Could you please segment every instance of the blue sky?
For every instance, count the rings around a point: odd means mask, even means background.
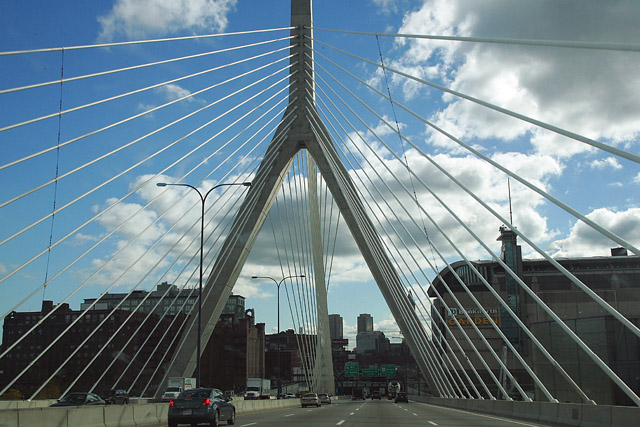
[[[635,52],[629,53],[530,48],[430,41],[379,39],[386,65],[638,154],[640,122],[640,79],[635,71],[640,63]],[[542,187],[581,212],[636,244],[640,244],[639,206],[640,174],[637,164],[582,145],[395,76],[388,76],[393,97]],[[359,31],[625,43],[636,43],[640,36],[636,21],[640,8],[634,1],[584,2],[541,1],[524,4],[506,1],[437,0],[413,1],[364,0],[356,1],[315,1],[314,22],[316,27]],[[4,2],[0,7],[0,51],[6,51],[285,27],[290,20],[289,1],[207,0],[184,2],[165,0],[120,0],[76,3],[60,1],[38,2]],[[558,256],[605,256],[613,243],[591,232],[567,214],[512,182],[514,223],[546,250]],[[388,309],[349,237],[341,235],[341,248],[329,292],[329,313],[341,313],[352,338],[358,313],[367,312],[389,332],[395,329]],[[508,213],[506,178],[398,110],[403,133],[424,145],[426,151],[453,170],[504,215]],[[226,42],[213,39],[190,44],[153,45],[64,53],[64,73],[68,77],[221,47]],[[278,275],[268,254],[273,242],[261,235],[236,287],[270,330],[275,327],[275,286],[251,282],[250,275]],[[60,78],[61,55],[57,53],[2,57],[0,90]],[[58,111],[60,86],[54,85],[39,90],[0,95],[1,126]],[[158,105],[160,97],[173,98],[187,86],[176,85],[173,92],[155,92],[137,99],[135,105],[118,104],[102,109],[98,118],[90,111],[64,116],[61,123],[62,141],[67,140],[118,119],[122,110],[138,111],[145,105]],[[64,88],[63,97],[65,108],[116,94],[110,85],[117,81],[123,91],[189,72],[185,65],[175,64],[163,76],[140,72],[124,81],[108,78],[96,85],[91,80]],[[125,213],[158,194],[158,189],[150,188],[137,199],[79,233],[52,253],[50,271],[57,271],[99,237],[112,230]],[[55,144],[59,124],[55,118],[31,126],[0,133],[0,142],[5,158],[12,160]],[[405,152],[413,169],[422,171],[454,206],[459,206],[466,222],[476,226],[485,241],[494,243],[499,222],[486,220],[486,213],[462,201],[463,196],[431,171],[414,149]],[[157,173],[151,164],[58,216],[54,233],[58,237],[112,198],[120,197],[146,174]],[[53,177],[56,161],[54,151],[33,162],[0,171],[3,181],[12,184],[0,192],[3,201]],[[48,245],[50,221],[0,248],[0,272],[3,276]],[[36,196],[0,210],[4,238],[51,210],[53,193],[50,186]],[[47,260],[43,257],[4,283],[2,313],[43,282]],[[64,277],[65,283],[48,291],[47,297],[60,301],[101,261],[128,239],[124,230],[112,246],[71,269]],[[98,184],[129,155],[111,159],[73,181],[73,189],[60,182],[58,206]],[[348,35],[316,31],[317,38],[378,62],[377,40],[372,36]],[[93,142],[106,152],[131,132],[151,131],[176,111],[171,110]],[[386,93],[385,77],[371,65],[344,58],[340,62]],[[96,155],[80,144],[61,151],[60,168],[63,173]],[[76,309],[82,298],[94,296],[124,267],[119,266],[69,300]],[[368,122],[397,149],[400,142],[372,117]],[[391,121],[392,113],[387,102],[370,96],[373,106]],[[487,258],[474,244],[461,243],[472,259]],[[33,310],[39,306],[41,293],[24,307]],[[239,44],[259,39],[255,36],[236,36]],[[452,235],[465,242],[462,231],[452,226]],[[165,174],[166,180],[181,176],[177,169]],[[152,149],[142,146],[135,156],[141,158]],[[282,327],[290,326],[289,316],[283,311]],[[434,206],[434,215],[446,221],[446,215]],[[338,57],[327,48],[316,46],[321,53]],[[419,193],[421,203],[429,205],[427,193]],[[132,281],[111,290],[122,293]],[[536,256],[530,248],[524,247],[525,256]],[[374,145],[372,134],[360,129]],[[159,211],[152,211],[135,228]],[[386,153],[386,161],[393,166],[395,161]],[[204,102],[204,95],[191,103]],[[158,233],[167,223],[149,233]]]

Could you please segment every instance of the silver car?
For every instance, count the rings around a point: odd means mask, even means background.
[[[321,403],[322,404],[331,404],[331,400],[328,394],[324,393],[319,393],[318,396]]]
[[[301,398],[301,404],[302,408],[306,407],[307,406],[313,406],[320,407],[321,405],[320,399],[316,393],[305,393]]]

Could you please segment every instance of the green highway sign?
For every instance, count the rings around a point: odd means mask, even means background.
[[[346,362],[345,365],[345,377],[359,377],[359,363],[357,362]]]
[[[385,364],[381,365],[381,376],[387,376],[392,377],[396,375],[396,365],[394,364]]]
[[[380,375],[379,370],[380,369],[376,366],[370,366],[369,368],[363,369],[362,370],[362,376],[365,377],[373,377],[378,376]]]

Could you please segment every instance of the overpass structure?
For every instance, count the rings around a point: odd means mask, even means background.
[[[593,139],[413,74],[384,60],[379,37],[527,47],[638,54],[638,45],[405,34],[360,33],[376,41],[379,55],[366,57],[322,40],[319,35],[339,32],[314,26],[311,0],[292,0],[290,27],[244,33],[255,41],[201,52],[189,45],[186,55],[100,71],[87,70],[75,76],[2,88],[0,96],[16,98],[35,90],[60,99],[60,111],[23,118],[13,113],[0,129],[0,137],[20,148],[8,150],[1,171],[19,183],[3,190],[0,208],[11,222],[0,243],[9,261],[0,280],[18,296],[2,314],[7,320],[38,296],[60,295],[58,303],[24,321],[14,336],[4,336],[0,356],[11,369],[4,369],[0,395],[23,388],[26,376],[37,379],[26,386],[31,399],[52,388],[63,394],[76,389],[122,388],[148,396],[161,394],[168,377],[191,377],[199,359],[197,339],[208,343],[229,296],[247,274],[246,267],[259,268],[254,253],[278,264],[264,274],[305,279],[284,285],[293,325],[317,340],[299,344],[306,381],[311,390],[330,393],[335,389],[330,347],[327,294],[336,258],[346,239],[361,256],[415,360],[431,395],[450,404],[500,406],[493,401],[560,404],[640,406],[639,359],[633,352],[639,342],[640,250],[633,234],[614,229],[547,189],[536,177],[448,130],[391,94],[394,79],[428,88],[572,141],[637,171],[640,156],[631,149]],[[521,195],[544,202],[617,249],[613,256],[563,260],[549,254],[532,228],[517,225],[506,211],[512,203],[489,194],[481,187],[499,179],[515,185]],[[199,306],[166,293],[155,306],[101,305],[101,298],[124,285],[130,294],[167,280],[196,296],[198,255],[203,255],[206,275]],[[190,193],[154,186],[169,179],[176,183],[195,180],[201,188],[213,183],[253,183],[217,190],[215,207],[210,207],[201,247]],[[121,48],[160,45],[238,36],[228,34],[1,53],[0,59],[56,53],[63,55]],[[131,106],[120,101],[161,90],[180,94],[162,105],[149,106],[139,97],[130,115],[100,123],[91,120]],[[403,119],[426,127],[456,153],[446,159],[418,134],[405,134]],[[101,286],[102,294],[78,314],[63,314],[64,304],[86,293],[92,284]],[[39,268],[46,272],[44,281],[33,287],[21,287],[21,275]],[[58,141],[48,147],[33,143],[30,136],[58,128]],[[120,92],[82,101],[83,90],[96,85]],[[43,327],[56,321],[56,337],[37,343]],[[57,173],[53,180],[33,171],[53,162]],[[201,89],[178,92],[177,84],[193,78]],[[75,83],[79,87],[69,94],[76,106],[63,109],[62,96]],[[147,81],[146,69],[161,68],[163,79]],[[43,189],[54,189],[53,206],[40,200]],[[193,60],[195,70],[177,72],[173,65]],[[115,313],[128,312],[104,337]],[[455,165],[473,157],[473,167],[463,171]],[[499,231],[500,253],[487,237]],[[523,261],[521,243],[538,261]],[[212,73],[233,68],[232,76],[211,78]],[[72,158],[70,168],[59,170],[63,156]],[[67,125],[74,127],[68,139],[59,137]],[[215,55],[221,59],[212,68],[206,59]],[[68,288],[68,281],[80,276],[81,284]],[[52,351],[64,355],[53,365]],[[341,30],[339,39],[355,33]],[[264,237],[273,238],[265,251]],[[487,262],[471,261],[481,254]]]

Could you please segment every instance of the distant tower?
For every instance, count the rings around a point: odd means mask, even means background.
[[[522,261],[521,248],[517,243],[517,236],[514,231],[505,226],[500,226],[500,235],[497,240],[502,242],[501,253],[501,258],[504,263],[520,277],[522,276]],[[514,278],[506,273],[505,278],[506,301],[512,311],[521,319],[522,314],[522,291]],[[514,319],[509,315],[505,309],[501,307],[501,328],[505,335],[517,350],[520,348],[522,341],[522,334],[521,330]]]
[[[365,313],[358,315],[357,324],[357,330],[358,334],[364,332],[373,332],[373,317],[369,314]]]
[[[332,340],[339,339],[343,339],[343,318],[338,314],[330,314],[329,319],[330,339]]]

